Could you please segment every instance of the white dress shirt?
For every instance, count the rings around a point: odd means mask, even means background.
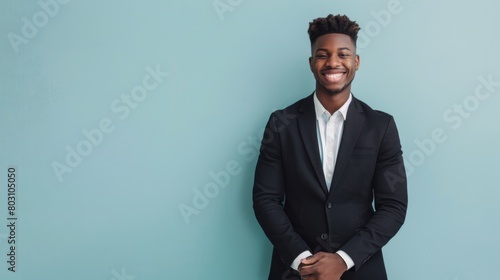
[[[320,156],[322,163],[323,171],[328,190],[330,190],[334,169],[342,136],[344,121],[346,120],[348,108],[352,99],[352,94],[350,94],[348,100],[335,112],[331,114],[325,109],[317,97],[315,92],[313,97],[317,123],[317,134]],[[312,255],[311,251],[304,251],[296,257],[291,266],[293,269],[298,270],[298,267],[302,259]],[[352,268],[355,264],[348,254],[339,249],[336,253],[340,255],[346,264],[348,269]]]

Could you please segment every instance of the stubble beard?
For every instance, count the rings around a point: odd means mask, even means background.
[[[323,86],[322,87],[324,88],[325,92],[326,93],[330,96],[333,96],[338,94],[342,92],[349,87],[352,83],[354,79],[354,76],[352,79],[341,88],[337,90],[330,90]]]

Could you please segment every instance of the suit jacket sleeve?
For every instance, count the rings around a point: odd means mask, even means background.
[[[362,228],[347,242],[343,245],[340,249],[346,252],[354,261],[356,270],[393,237],[401,227],[405,219],[407,206],[407,184],[400,142],[396,126],[391,116],[389,121],[378,152],[372,184],[375,204],[375,212],[366,225]]]
[[[283,207],[285,190],[285,179],[282,160],[282,153],[279,132],[284,129],[286,124],[280,122],[279,118],[273,112],[266,126],[262,142],[261,151],[258,160],[256,168],[253,192],[253,206],[256,217],[264,232],[272,243],[284,263],[289,266],[298,255],[303,252],[310,249],[300,235],[296,233]]]

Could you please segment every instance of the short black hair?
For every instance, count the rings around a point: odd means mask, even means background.
[[[355,21],[351,21],[346,15],[334,15],[330,14],[326,17],[322,17],[314,19],[309,25],[308,33],[310,38],[311,44],[314,44],[317,38],[323,35],[333,33],[338,33],[348,35],[353,41],[354,45],[356,45],[358,31],[361,30],[359,26]]]

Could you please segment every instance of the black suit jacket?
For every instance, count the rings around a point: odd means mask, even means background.
[[[295,272],[290,268],[291,263],[303,251],[310,250],[313,254],[318,251],[335,252],[340,249],[347,253],[353,259],[355,266],[344,274],[342,279],[366,279],[375,280],[387,278],[381,252],[381,248],[395,235],[404,222],[407,206],[407,187],[400,142],[396,126],[391,115],[372,109],[364,103],[353,97],[347,114],[330,190],[327,189],[319,151],[313,94],[282,110],[276,111],[271,116],[267,124],[256,169],[253,193],[253,205],[256,217],[262,228],[274,247],[269,279],[294,279]]]

